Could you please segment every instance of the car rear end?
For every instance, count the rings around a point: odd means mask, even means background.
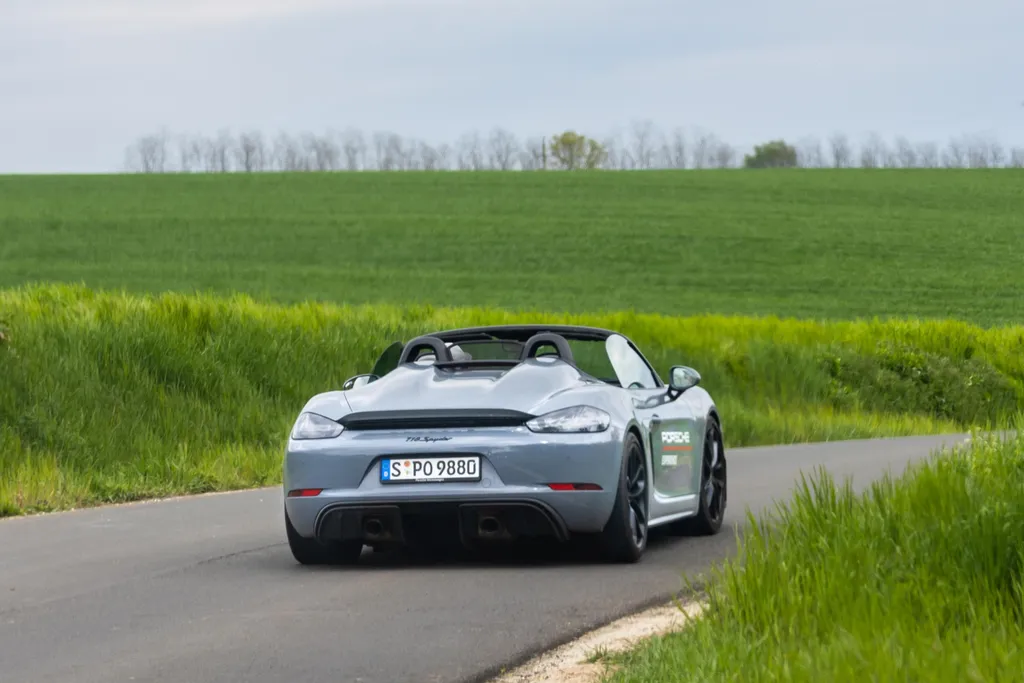
[[[614,503],[622,455],[622,431],[609,423],[602,431],[556,432],[534,416],[514,411],[465,409],[356,413],[339,420],[333,429],[325,421],[317,438],[305,438],[294,432],[289,440],[284,465],[285,506],[292,525],[300,535],[328,541],[360,539],[370,546],[448,540],[470,543],[481,540],[510,540],[521,537],[547,536],[565,540],[574,532],[598,532],[604,527]]]

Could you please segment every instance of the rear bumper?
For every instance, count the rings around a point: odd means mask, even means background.
[[[525,536],[548,536],[565,540],[573,533],[591,533],[603,530],[614,506],[615,490],[585,491],[563,491],[541,490],[537,487],[530,491],[494,491],[483,495],[466,492],[396,497],[379,495],[347,495],[337,492],[326,492],[316,497],[285,497],[285,506],[293,528],[302,536],[333,540],[362,538],[366,543],[406,542],[429,526],[432,531],[446,530],[464,539],[510,539]],[[371,520],[377,520],[383,528],[377,535],[366,524]],[[488,533],[486,518],[494,518],[499,524],[493,533]]]
[[[544,503],[529,499],[515,500],[497,501],[481,500],[447,501],[441,500],[369,505],[362,503],[333,503],[322,508],[314,523],[314,535],[322,541],[359,540],[367,544],[401,544],[442,537],[467,543],[479,540],[509,541],[524,537],[551,537],[561,541],[568,540],[570,533],[563,518],[553,509]]]

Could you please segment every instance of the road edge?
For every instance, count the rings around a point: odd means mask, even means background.
[[[682,601],[660,602],[652,607],[616,619],[609,623],[586,632],[570,641],[536,655],[515,667],[484,679],[488,683],[599,683],[610,671],[601,660],[608,655],[621,653],[634,648],[649,638],[681,630],[703,613],[707,603],[702,596],[694,596]]]

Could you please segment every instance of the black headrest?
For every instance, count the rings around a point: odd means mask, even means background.
[[[454,359],[449,349],[442,340],[436,337],[428,335],[424,335],[410,340],[405,346],[400,357],[399,364],[403,364],[415,361],[420,351],[428,349],[434,352],[435,362],[450,362]]]
[[[560,335],[548,332],[544,332],[533,335],[529,338],[522,349],[520,356],[521,362],[534,356],[537,350],[542,346],[549,344],[553,345],[557,349],[558,355],[561,359],[570,364],[574,364],[574,360],[572,352],[566,339]]]

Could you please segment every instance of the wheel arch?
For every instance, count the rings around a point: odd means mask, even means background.
[[[646,461],[650,464],[653,457],[653,451],[649,432],[645,439],[644,431],[638,421],[634,417],[627,425],[623,435],[623,444],[630,433],[635,435],[644,453]],[[626,457],[624,452],[623,457]]]
[[[642,430],[641,430],[639,425],[636,421],[632,421],[627,427],[626,432],[627,434],[631,433],[635,434],[638,439],[643,447],[647,450],[647,448],[643,438]]]
[[[713,421],[717,428],[719,442],[720,454],[723,459],[725,458],[725,444],[724,431],[719,413],[716,406],[712,404],[707,413],[707,419]]]

